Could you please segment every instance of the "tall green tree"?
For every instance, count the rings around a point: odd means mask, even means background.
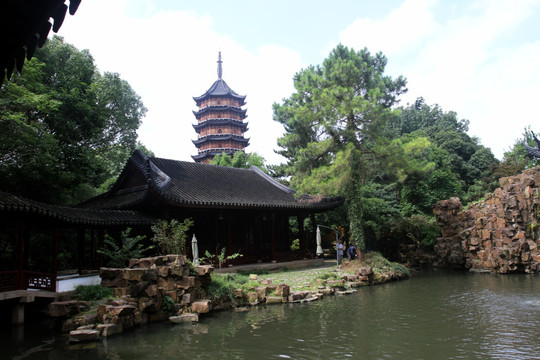
[[[16,76],[0,90],[0,175],[4,180],[0,186],[1,190],[19,194],[43,201],[62,204],[76,202],[94,194],[100,185],[118,173],[119,167],[135,149],[137,142],[137,130],[146,111],[140,98],[127,83],[114,73],[99,74],[91,54],[86,50],[80,51],[56,35],[41,49],[37,50],[33,59],[27,63],[22,74]]]
[[[348,195],[349,222],[354,242],[362,247],[363,243],[362,186],[372,173],[374,160],[373,147],[380,133],[384,130],[387,119],[397,115],[392,108],[398,101],[398,96],[406,91],[406,80],[401,76],[395,79],[383,74],[388,60],[381,52],[373,55],[366,49],[357,51],[338,44],[321,66],[311,66],[302,70],[294,76],[295,92],[280,104],[273,104],[274,120],[280,122],[285,127],[285,135],[278,140],[278,145],[282,148],[278,152],[288,160],[283,170],[286,176],[292,176],[290,185],[302,192],[321,193],[327,195]]]

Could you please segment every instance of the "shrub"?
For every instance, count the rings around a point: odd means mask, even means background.
[[[173,299],[169,296],[165,296],[163,299],[162,308],[165,313],[169,314],[169,315],[174,313],[175,309],[175,304]]]
[[[418,246],[426,248],[432,248],[435,243],[437,238],[440,237],[440,229],[436,222],[435,217],[421,214],[415,214],[409,217],[404,217],[395,222],[391,228],[393,235],[404,243],[408,242],[416,244]]]
[[[224,276],[220,276],[212,275],[212,280],[206,288],[207,294],[213,298],[233,298],[233,289],[241,287],[240,284],[236,284],[234,280],[228,277]]]
[[[406,275],[410,275],[409,269],[405,266],[401,264],[389,261],[385,258],[378,252],[371,252],[365,255],[363,263],[365,265],[371,266],[374,273],[385,273],[389,271],[393,271],[393,272]]]
[[[76,287],[75,292],[79,300],[86,301],[94,301],[113,297],[113,289],[104,287],[100,285],[80,285]]]
[[[226,247],[222,248],[220,253],[212,254],[208,251],[205,251],[205,256],[201,258],[200,259],[201,263],[206,262],[210,263],[210,264],[214,263],[218,263],[217,264],[220,270],[221,269],[223,264],[227,261],[232,260],[239,257],[242,257],[243,255],[239,253],[235,253],[228,256],[226,254]]]
[[[163,220],[158,222],[152,226],[152,230],[154,233],[152,240],[158,247],[163,255],[172,254],[185,255],[186,251],[185,247],[187,235],[187,232],[194,223],[191,218],[187,218],[183,222],[173,219],[169,222]]]
[[[114,239],[107,234],[104,241],[105,247],[97,251],[97,252],[106,256],[109,260],[108,262],[110,266],[121,268],[125,267],[130,259],[143,257],[145,252],[153,248],[152,246],[147,247],[143,247],[142,242],[145,238],[145,236],[140,236],[130,237],[131,228],[127,228],[121,233],[120,240],[120,246],[116,243]]]

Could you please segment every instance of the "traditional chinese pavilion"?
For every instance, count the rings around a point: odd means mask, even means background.
[[[245,138],[244,134],[247,130],[247,122],[243,122],[246,116],[246,110],[241,107],[245,105],[245,95],[239,95],[230,88],[222,78],[222,68],[221,51],[218,58],[218,78],[204,94],[198,97],[194,97],[198,110],[193,112],[198,122],[193,126],[198,135],[197,140],[192,141],[198,150],[198,154],[191,157],[197,162],[206,163],[210,163],[214,156],[223,153],[232,155],[237,151],[243,151],[249,144],[249,139]]]
[[[101,210],[132,210],[149,217],[163,219],[179,219],[192,218],[194,222],[189,235],[196,234],[202,255],[207,250],[214,254],[226,247],[228,254],[241,253],[243,257],[235,260],[234,263],[244,263],[294,260],[308,256],[315,248],[315,235],[308,240],[307,231],[315,234],[315,229],[304,229],[303,225],[294,231],[290,225],[290,220],[302,225],[305,219],[312,217],[312,225],[316,227],[314,215],[340,206],[344,202],[341,197],[328,198],[306,195],[299,196],[295,191],[281,184],[257,168],[241,169],[145,156],[141,151],[135,151],[115,184],[109,191],[80,205],[88,209]],[[291,245],[294,239],[299,239],[300,250],[291,251]]]

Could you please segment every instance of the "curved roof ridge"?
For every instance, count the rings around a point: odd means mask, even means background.
[[[249,169],[249,170],[253,171],[258,175],[262,177],[267,181],[279,189],[293,195],[296,194],[296,191],[280,183],[269,175],[264,172],[256,166],[252,165]]]
[[[85,208],[61,205],[54,205],[41,202],[24,197],[0,191],[0,211],[37,214],[64,222],[75,224],[83,224],[100,226],[111,225],[151,224],[155,222],[155,219],[134,210],[110,209],[97,209]]]

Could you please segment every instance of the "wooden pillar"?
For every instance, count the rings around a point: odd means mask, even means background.
[[[96,248],[95,244],[96,240],[96,230],[94,229],[90,229],[90,252],[89,257],[90,255],[92,270],[95,266],[96,260],[96,251],[95,253]]]
[[[105,231],[104,229],[100,229],[98,234],[99,240],[99,249],[103,249],[104,247],[104,243]],[[103,253],[100,253],[99,256],[99,266],[100,268],[104,266],[104,258]]]
[[[312,230],[311,232],[312,236],[315,236],[317,227],[315,216],[314,212],[313,214],[312,212],[309,216],[311,220]],[[315,245],[316,247],[316,242]]]
[[[228,216],[226,219],[227,223],[227,244],[229,251],[232,251],[233,244],[232,239],[232,231],[231,220]]]
[[[77,232],[77,250],[78,258],[77,262],[78,266],[78,274],[80,275],[82,274],[84,258],[84,245],[85,229],[83,228],[79,228]]]
[[[304,228],[304,224],[305,216],[301,215],[298,215],[297,218],[298,226],[299,230],[299,234],[300,248],[302,255],[306,255],[308,251],[306,238]]]
[[[21,289],[26,290],[28,286],[28,279],[25,273],[28,269],[29,260],[30,254],[30,227],[28,222],[24,222],[24,225],[22,229],[22,242],[23,246],[22,251],[22,261],[20,264],[21,286]]]
[[[53,257],[53,272],[52,270],[53,275],[51,280],[52,290],[54,293],[56,290],[56,282],[58,271],[58,251],[59,245],[58,247],[59,237],[59,231],[58,227],[55,227],[54,232],[54,236]]]
[[[272,260],[278,260],[276,257],[276,218],[275,213],[272,213],[270,217],[272,219],[268,220],[271,222],[271,244],[272,256]]]
[[[16,282],[16,289],[25,289],[23,282],[23,278],[24,264],[23,260],[24,256],[24,236],[25,224],[22,219],[19,223],[19,229],[17,249],[18,255],[18,268]]]

